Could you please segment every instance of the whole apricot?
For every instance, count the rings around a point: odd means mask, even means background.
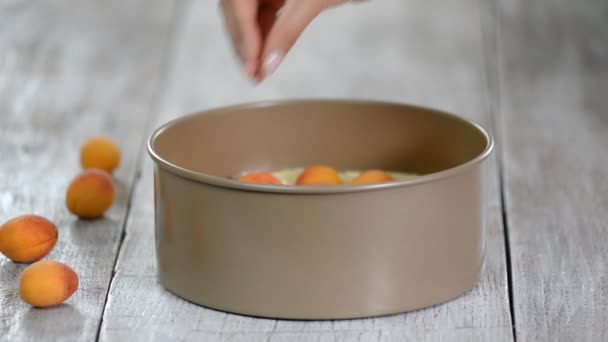
[[[120,148],[112,140],[106,137],[93,137],[85,142],[81,148],[80,155],[80,161],[83,168],[86,169],[95,168],[104,170],[110,173],[114,171],[118,166],[120,162]]]
[[[39,260],[48,254],[52,249],[56,243],[58,238],[58,230],[54,223],[43,217],[35,215],[23,215],[12,219],[0,226],[0,252],[13,261],[20,263],[30,263]]]
[[[66,204],[69,211],[81,218],[90,219],[101,217],[111,206],[113,202],[115,194],[115,188],[110,174],[105,171],[98,169],[89,169],[84,171],[71,182],[66,193]]]
[[[78,276],[74,270],[66,265],[55,261],[43,260],[35,263],[26,268],[22,273],[20,277],[19,288],[19,295],[25,302],[35,307],[48,307],[60,304],[67,300],[77,289],[79,284]]]
[[[304,170],[299,176],[296,181],[296,185],[338,185],[343,184],[336,170],[328,166],[322,165],[315,165],[317,166],[312,166]]]
[[[363,172],[352,181],[352,184],[358,185],[363,184],[367,184],[385,182],[394,180],[394,178],[384,171],[380,170],[368,170]]]
[[[263,184],[271,184],[278,185],[282,184],[280,180],[275,177],[271,174],[266,172],[256,172],[250,173],[244,175],[239,178],[240,181],[245,182]]]

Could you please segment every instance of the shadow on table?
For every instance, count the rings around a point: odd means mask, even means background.
[[[44,340],[46,336],[79,336],[83,329],[84,325],[84,321],[83,316],[78,309],[68,304],[62,304],[57,306],[49,308],[30,308],[22,317],[21,323],[23,330],[26,335],[39,340]],[[61,321],[56,318],[61,316]]]

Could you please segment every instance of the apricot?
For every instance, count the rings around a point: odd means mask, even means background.
[[[363,184],[377,183],[391,181],[395,179],[384,171],[380,170],[368,170],[363,172],[352,181],[352,184],[358,185]]]
[[[315,165],[317,166],[312,166],[304,170],[299,176],[296,181],[296,185],[338,185],[343,184],[336,170],[328,166],[322,165]]]
[[[86,141],[81,148],[80,155],[80,161],[83,168],[86,169],[95,168],[104,170],[110,173],[114,171],[118,167],[120,160],[120,148],[109,138],[99,136],[101,137],[94,137]]]
[[[19,295],[25,302],[35,307],[48,307],[60,304],[67,300],[77,289],[79,284],[78,276],[74,270],[66,265],[55,261],[43,260],[35,263],[26,268],[22,273],[20,277],[19,288]]]
[[[275,177],[271,174],[266,172],[253,172],[255,173],[251,173],[241,176],[239,179],[240,181],[245,182],[263,184],[271,184],[278,185],[282,184],[280,180]]]
[[[20,263],[30,263],[41,259],[49,253],[56,244],[58,237],[58,230],[54,223],[43,217],[35,215],[23,215],[12,219],[0,226],[0,252],[13,261]]]
[[[84,219],[91,219],[101,217],[111,206],[113,202],[115,194],[115,188],[110,174],[105,171],[98,169],[89,169],[84,171],[71,182],[66,193],[66,205],[70,212]]]

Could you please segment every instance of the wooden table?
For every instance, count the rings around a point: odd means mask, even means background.
[[[437,341],[608,340],[608,25],[608,3],[604,0],[496,0],[492,1],[384,0],[327,11],[310,27],[276,74],[256,88],[241,75],[224,34],[216,1],[113,0],[103,1],[5,1],[0,4],[0,221],[28,212],[50,217],[60,227],[60,242],[47,258],[69,263],[80,275],[81,287],[66,304],[50,309],[32,309],[17,297],[19,273],[27,266],[0,258],[0,340],[5,341]],[[372,319],[312,322],[255,319],[205,309],[179,299],[165,291],[157,282],[154,249],[151,163],[143,144],[152,129],[169,119],[197,110],[256,99],[327,97],[378,99],[416,103],[456,112],[491,129],[499,144],[488,167],[487,242],[485,265],[480,283],[472,290],[451,302],[415,312]],[[68,182],[79,172],[78,147],[88,136],[109,134],[120,143],[124,158],[116,176],[119,196],[110,212],[100,221],[80,221],[66,211],[63,199]]]

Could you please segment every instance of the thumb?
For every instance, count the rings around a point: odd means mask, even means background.
[[[284,6],[279,13],[266,38],[262,55],[262,64],[258,73],[258,79],[262,80],[275,71],[287,53],[295,43],[304,30],[313,20],[327,5],[327,1],[319,0],[287,0]]]

